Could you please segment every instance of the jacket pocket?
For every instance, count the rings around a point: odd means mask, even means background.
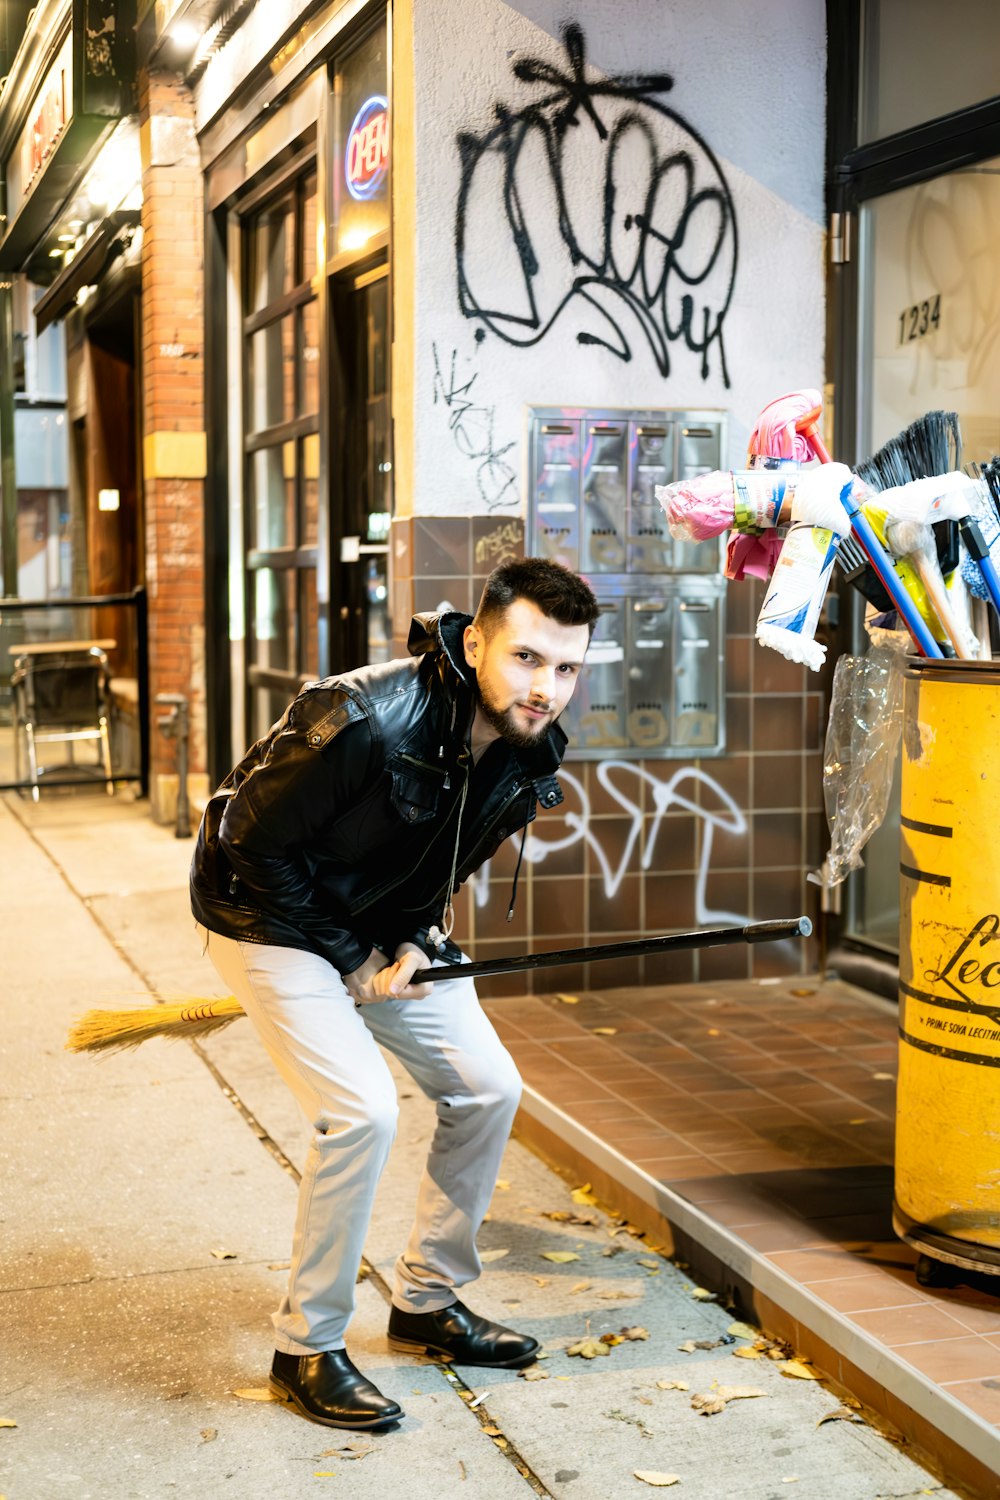
[[[394,807],[403,821],[410,825],[429,821],[437,815],[444,776],[436,771],[422,774],[411,764],[396,764],[391,767],[392,779],[391,799]]]

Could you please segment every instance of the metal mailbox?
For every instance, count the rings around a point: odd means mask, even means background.
[[[626,530],[628,483],[628,424],[623,421],[585,421],[581,423],[584,445],[581,475],[582,485],[580,571],[590,576],[594,574],[619,574],[626,570]]]
[[[671,482],[673,475],[674,424],[657,421],[631,421],[630,426],[630,481],[627,533],[628,546],[627,567],[628,574],[655,574],[671,570],[673,564],[673,543],[664,513],[655,496],[655,488]]]
[[[601,614],[594,631],[586,664],[573,699],[574,717],[573,742],[583,751],[592,753],[611,748],[628,749],[625,658],[626,654],[626,600],[601,600]]]
[[[680,591],[675,602],[673,625],[673,658],[672,741],[676,746],[714,748],[719,740],[722,697],[720,663],[725,653],[719,595],[708,590],[696,591],[687,586]]]
[[[534,520],[534,554],[550,558],[574,570],[580,568],[580,422],[556,418],[551,420],[539,420],[533,433],[532,512]]]
[[[721,544],[674,542],[655,494],[656,486],[718,468],[723,464],[725,415],[718,411],[634,411],[534,408],[529,409],[528,549],[535,555],[547,556],[581,572],[592,582],[602,607],[583,675],[563,722],[576,758],[599,758],[610,751],[628,758],[719,755],[724,749],[724,588]]]

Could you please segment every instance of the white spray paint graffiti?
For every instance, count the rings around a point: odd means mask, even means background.
[[[525,843],[524,858],[533,864],[542,864],[549,855],[582,840],[590,846],[603,872],[605,895],[610,899],[616,895],[627,871],[640,836],[644,816],[640,804],[629,797],[613,779],[618,772],[645,782],[651,789],[655,812],[640,863],[643,870],[651,867],[664,814],[673,809],[688,812],[704,822],[700,854],[695,883],[695,912],[698,925],[720,923],[738,925],[750,921],[748,915],[713,909],[705,899],[715,828],[740,836],[747,832],[745,816],[728,792],[702,770],[682,766],[664,783],[638,763],[610,760],[597,765],[597,776],[602,786],[632,820],[626,843],[617,867],[613,868],[598,837],[599,824],[592,821],[589,799],[579,779],[564,767],[559,772],[560,782],[575,792],[581,810],[563,813],[567,834],[560,838],[543,838],[536,833],[537,824],[532,825]],[[687,781],[706,787],[720,800],[720,808],[702,806],[678,789]],[[474,879],[476,906],[484,906],[488,898],[489,862]]]

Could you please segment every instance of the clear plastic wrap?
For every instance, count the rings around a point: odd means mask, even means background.
[[[861,850],[885,818],[903,721],[903,651],[874,645],[862,656],[841,655],[835,670],[824,756],[824,798],[831,839],[830,849],[820,869],[807,878],[827,890],[840,884],[852,870],[862,867]]]

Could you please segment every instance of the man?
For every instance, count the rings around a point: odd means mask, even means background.
[[[514,1065],[479,1005],[472,981],[458,978],[415,986],[411,976],[430,962],[460,963],[463,955],[450,941],[454,892],[513,832],[562,799],[554,776],[567,742],[556,721],[572,694],[599,611],[593,593],[579,576],[540,558],[503,564],[488,578],[475,619],[452,612],[414,617],[408,643],[413,659],[368,667],[306,686],[266,737],[252,747],[209,803],[192,863],[192,904],[214,965],[251,1018],[276,1065],[316,1129],[302,1177],[287,1294],[273,1320],[277,1339],[270,1385],[305,1416],[333,1427],[372,1429],[397,1421],[403,1412],[358,1372],[343,1347],[374,1194],[394,1133],[398,1101],[379,1043],[396,1054],[437,1108],[438,1117],[409,1242],[397,1261],[388,1332],[392,1347],[478,1365],[513,1368],[532,1362],[538,1342],[471,1313],[456,1294],[481,1271],[475,1240],[494,1186],[522,1087]]]

